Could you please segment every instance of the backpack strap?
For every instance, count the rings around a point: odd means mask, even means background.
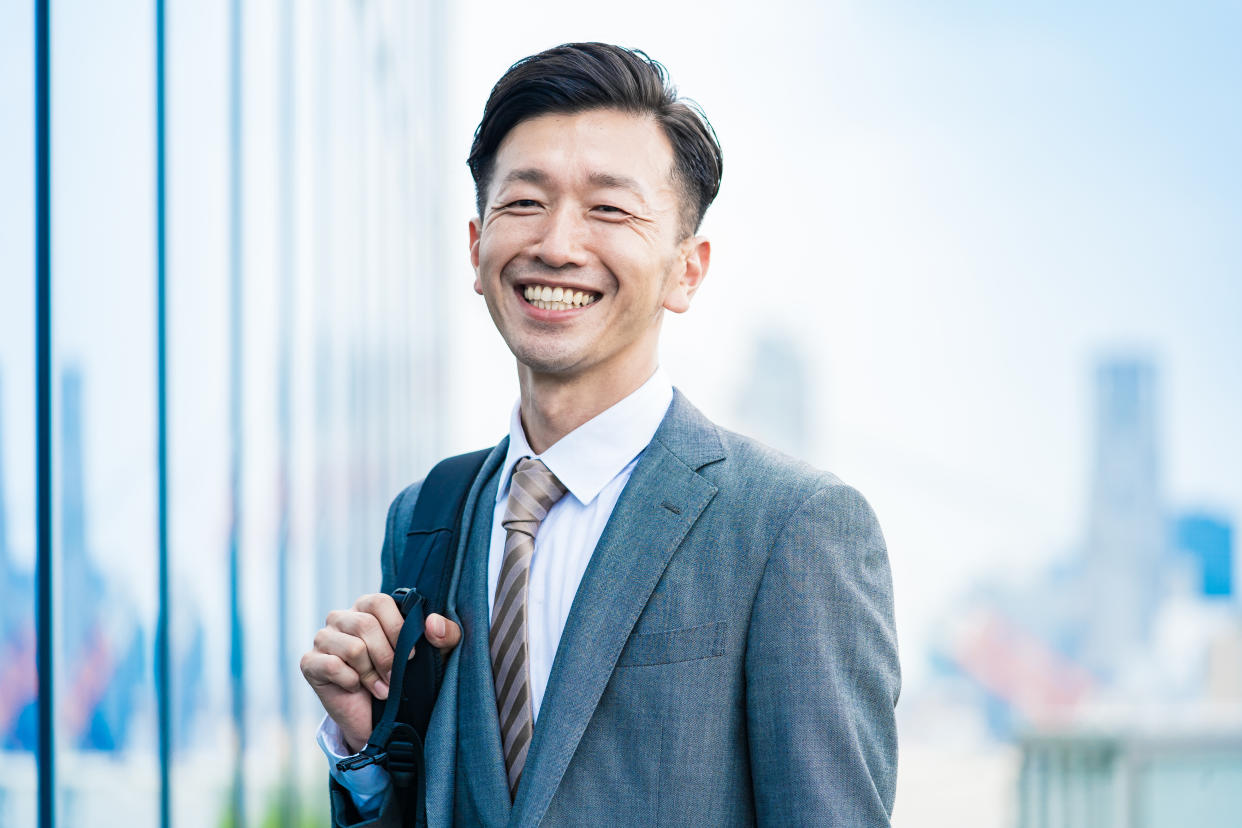
[[[344,772],[374,763],[386,766],[398,791],[417,786],[417,800],[421,811],[424,781],[422,743],[443,675],[443,663],[438,648],[427,646],[424,631],[426,614],[445,612],[465,499],[491,448],[444,459],[433,468],[421,485],[404,538],[400,535],[402,504],[398,506],[397,523],[393,525],[396,575],[392,594],[406,620],[396,644],[388,699],[373,701],[373,733],[363,750],[338,762],[338,768]]]

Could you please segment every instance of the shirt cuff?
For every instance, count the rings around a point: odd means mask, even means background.
[[[317,731],[317,742],[329,761],[330,776],[349,792],[359,815],[368,820],[379,814],[393,788],[390,776],[384,767],[373,764],[347,772],[337,769],[336,761],[352,755],[336,722],[326,714]]]

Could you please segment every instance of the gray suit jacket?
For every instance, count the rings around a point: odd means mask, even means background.
[[[463,626],[463,642],[450,659],[426,738],[428,825],[765,825],[888,826],[895,792],[897,752],[894,712],[900,684],[887,549],[874,514],[862,496],[840,480],[712,424],[677,391],[673,403],[626,485],[583,577],[559,644],[515,802],[509,803],[488,651],[487,561],[496,486],[508,441],[493,450],[468,496],[449,615]],[[383,559],[386,589],[395,570],[392,514]],[[401,803],[390,803],[375,823],[396,824]]]

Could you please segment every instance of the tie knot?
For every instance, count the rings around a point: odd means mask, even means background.
[[[521,531],[532,536],[553,505],[563,497],[567,489],[542,461],[526,457],[518,461],[511,479],[510,492],[502,525],[508,530]]]

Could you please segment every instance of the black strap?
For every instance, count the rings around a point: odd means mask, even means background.
[[[445,459],[435,466],[422,483],[405,535],[392,538],[397,559],[394,598],[406,619],[396,644],[388,699],[373,702],[374,727],[368,744],[359,752],[336,763],[341,771],[353,770],[374,763],[386,766],[398,791],[417,785],[420,810],[422,805],[424,781],[422,743],[443,675],[442,659],[437,648],[425,645],[425,618],[430,612],[445,613],[466,496],[491,449],[486,449]],[[403,504],[398,503],[397,522],[392,531],[399,532]]]

